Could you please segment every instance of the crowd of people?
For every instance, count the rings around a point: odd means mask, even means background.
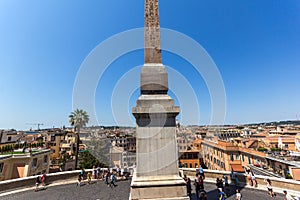
[[[86,177],[87,179],[87,185],[92,184],[92,180],[100,180],[104,181],[107,186],[110,187],[115,187],[117,186],[116,181],[117,183],[117,176],[121,177],[125,175],[120,168],[120,170],[116,169],[117,170],[110,169],[112,170],[104,170],[103,168],[97,167],[96,169],[95,165],[92,170],[88,172]],[[77,186],[81,186],[84,179],[85,171],[82,169],[80,173],[78,175]]]
[[[106,170],[102,168],[94,166],[92,170],[87,172],[86,177],[88,185],[92,184],[92,180],[100,180],[104,181],[107,186],[112,188],[117,186],[117,176],[121,177],[128,176],[120,169],[114,169]],[[190,178],[185,174],[183,178],[186,183],[187,195],[192,199],[192,185],[194,185],[195,194],[197,200],[208,200],[207,194],[205,190],[204,184],[205,176],[203,168],[200,165],[200,168],[196,170],[196,175],[193,184]],[[228,176],[224,175],[220,178],[216,178],[216,185],[218,192],[218,200],[225,200],[227,197],[226,191],[229,187]],[[254,173],[250,170],[246,168],[246,174],[249,186],[257,187],[257,182]],[[40,183],[45,189],[46,173],[44,173],[40,176],[36,176],[36,184],[35,191],[39,191]],[[266,186],[269,196],[275,198],[276,196],[272,187],[272,183],[270,179],[265,179]],[[81,186],[85,176],[85,172],[83,168],[78,175],[77,186]],[[239,189],[236,189],[235,200],[242,200],[242,195]],[[284,200],[290,200],[293,198],[286,192],[288,191],[284,190]]]
[[[196,177],[194,181],[194,187],[196,192],[196,196],[197,200],[207,200],[207,195],[205,190],[204,189],[204,181],[205,177],[203,168],[200,165],[200,168],[196,170]],[[188,178],[185,174],[184,176],[184,180],[186,181],[187,193],[187,194],[191,200],[192,194],[192,186],[190,178]]]
[[[204,187],[204,181],[205,177],[203,168],[201,167],[198,169],[196,169],[196,179],[195,177],[193,184],[190,178],[186,176],[186,173],[183,178],[184,179],[186,183],[187,195],[191,200],[192,198],[192,185],[194,185],[195,195],[197,200],[206,200],[208,199],[207,194]],[[215,184],[217,188],[218,192],[218,196],[215,198],[221,200],[225,200],[227,197],[226,191],[227,192],[231,191],[231,196],[232,194],[232,187],[230,191],[228,177],[227,175],[223,175],[222,177],[218,178],[216,178],[216,182]],[[246,175],[248,183],[251,187],[256,187],[258,186],[256,178],[254,173],[250,169],[246,169]],[[266,186],[268,193],[270,197],[274,198],[277,196],[274,192],[272,187],[272,183],[270,179],[265,179]],[[242,194],[239,188],[235,185],[234,188],[236,188],[235,190],[234,199],[237,200],[242,200]],[[293,200],[293,197],[285,190],[283,190],[283,194],[284,196],[283,200]],[[231,174],[231,178],[234,182],[235,181],[235,177],[233,175],[234,173]]]

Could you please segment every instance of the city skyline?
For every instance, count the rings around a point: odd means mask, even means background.
[[[120,1],[82,2],[60,1],[44,1],[43,3],[34,1],[18,2],[0,1],[0,23],[2,27],[0,34],[0,109],[2,114],[0,120],[0,129],[30,129],[29,123],[44,123],[41,128],[69,126],[68,116],[72,110],[72,101],[73,87],[81,65],[97,45],[111,37],[127,30],[143,27],[143,1],[132,0],[128,2]],[[225,124],[239,124],[296,119],[300,114],[300,107],[298,102],[300,95],[297,91],[300,81],[299,55],[300,45],[300,14],[300,3],[293,1],[242,1],[232,0],[224,2],[192,0],[188,2],[180,1],[160,1],[160,13],[161,27],[170,29],[183,33],[198,42],[207,52],[216,64],[223,80],[226,94],[226,113]],[[139,95],[139,74],[143,61],[143,50],[136,50],[119,57],[106,68],[105,72],[99,81],[95,95],[97,117],[101,125],[127,125],[134,126],[135,122],[130,113]],[[185,114],[179,115],[179,120],[183,125],[196,124],[209,124],[211,116],[211,107],[210,96],[204,79],[187,60],[171,52],[163,51],[163,62],[168,68],[170,89],[169,93],[175,100],[175,104],[180,106]],[[135,78],[130,84],[121,86],[132,86],[133,94],[114,95],[115,88],[119,87],[119,81],[132,70]],[[199,110],[193,113],[195,108],[189,105],[190,92],[185,91],[187,84],[176,80],[175,72],[183,76],[193,90]],[[112,107],[121,112],[112,114]],[[98,125],[95,120],[88,125]]]

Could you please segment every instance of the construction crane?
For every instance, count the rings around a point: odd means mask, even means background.
[[[37,125],[37,130],[40,130],[40,126],[45,124],[41,123],[25,123],[28,125]]]

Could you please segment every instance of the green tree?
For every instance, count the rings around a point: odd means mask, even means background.
[[[282,151],[282,149],[280,148],[273,147],[269,149],[272,151]]]
[[[14,147],[15,151],[16,150],[19,148],[19,144],[15,144]]]
[[[80,168],[83,169],[90,169],[94,167],[92,166],[97,166],[99,165],[101,167],[107,167],[106,165],[102,163],[96,158],[88,151],[82,151],[84,152],[80,152]]]
[[[86,111],[85,111],[81,109],[76,109],[75,111],[71,112],[71,114],[69,116],[69,121],[71,125],[72,126],[74,127],[75,139],[76,146],[75,155],[75,168],[78,168],[78,160],[79,146],[80,138],[79,133],[80,135],[80,129],[85,126],[89,121],[89,116]]]
[[[258,147],[258,151],[266,151],[268,150],[264,147]]]

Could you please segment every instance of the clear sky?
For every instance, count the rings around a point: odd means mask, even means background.
[[[68,126],[68,116],[72,109],[72,93],[77,74],[83,61],[97,45],[114,35],[127,30],[144,26],[143,0],[110,0],[92,1],[28,0],[24,1],[0,0],[0,128],[5,129],[11,128],[22,129],[37,128],[27,123],[44,123],[40,128]],[[293,119],[300,115],[300,2],[296,0],[189,0],[160,0],[160,13],[161,27],[178,31],[196,40],[207,52],[214,61],[222,77],[226,93],[226,124],[235,124]],[[95,97],[95,108],[100,125],[134,125],[134,121],[130,113],[139,94],[137,89],[131,94],[115,98],[112,94],[118,85],[118,81],[132,69],[143,64],[143,50],[137,50],[121,56],[108,66],[98,85]],[[163,63],[176,71],[184,77],[192,87],[200,109],[184,106],[190,97],[190,93],[185,93],[184,84],[174,84],[174,78],[170,77],[170,94],[181,107],[182,113],[179,117],[181,124],[208,124],[211,117],[211,101],[207,86],[200,74],[196,75],[192,65],[186,60],[173,53],[163,51]],[[115,111],[112,115],[112,104],[126,108]],[[132,79],[133,84],[138,85],[139,78],[138,73],[136,79]],[[94,121],[89,125],[97,125]],[[195,120],[195,113],[199,119]]]

